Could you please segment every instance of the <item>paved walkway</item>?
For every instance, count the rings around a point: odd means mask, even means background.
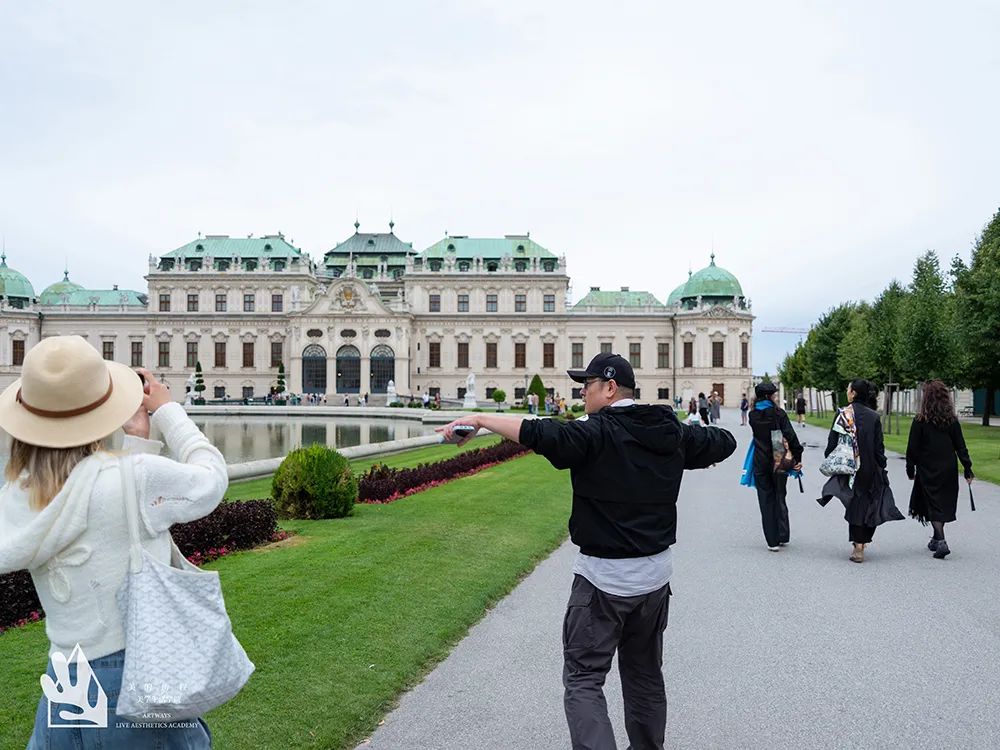
[[[755,493],[737,485],[749,434],[729,417],[724,425],[737,433],[741,448],[722,466],[686,475],[680,499],[672,603],[664,669],[668,686],[668,748],[932,748],[992,749],[1000,747],[1000,486],[976,484],[977,513],[971,514],[964,489],[957,523],[947,528],[953,554],[944,561],[933,560],[925,545],[930,531],[911,519],[881,526],[864,565],[851,564],[842,504],[836,501],[822,509],[816,503],[823,477],[817,471],[826,432],[812,427],[798,428],[807,445],[805,494],[790,486],[792,545],[775,554],[765,550]],[[533,572],[508,598],[487,615],[426,680],[407,695],[363,748],[367,750],[560,750],[570,747],[562,707],[560,627],[576,548],[567,543]],[[620,747],[626,748],[619,683],[614,669],[605,688]],[[899,506],[905,515],[910,491],[902,460],[890,457],[890,476]]]

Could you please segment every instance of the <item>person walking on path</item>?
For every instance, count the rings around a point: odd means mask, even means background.
[[[745,393],[742,396],[740,404],[741,420],[741,426],[746,426],[748,417],[749,405],[749,401]]]
[[[795,410],[797,417],[797,424],[801,426],[805,424],[806,406],[806,400],[800,391],[796,399],[795,406]]]
[[[945,524],[956,520],[959,485],[956,457],[964,468],[964,477],[970,486],[974,478],[972,463],[948,388],[941,380],[932,380],[923,384],[920,410],[911,425],[906,452],[906,475],[914,482],[910,498],[909,515],[925,525],[929,522],[934,532],[928,546],[936,559],[943,559],[951,552],[943,531]]]
[[[710,403],[703,392],[698,394],[698,411],[701,418],[702,424],[706,426],[710,424]]]
[[[754,411],[748,416],[753,437],[741,483],[755,488],[757,492],[764,536],[769,550],[776,551],[790,542],[790,525],[786,499],[788,470],[800,471],[803,448],[791,424],[786,412],[777,405],[777,387],[771,383],[760,383],[755,388]],[[783,466],[779,463],[784,456],[775,456],[775,445],[781,446],[782,454],[789,454],[790,466]]]
[[[666,700],[662,671],[663,635],[668,619],[673,544],[676,536],[676,502],[684,470],[710,467],[733,454],[737,442],[726,430],[681,424],[669,406],[635,404],[633,399],[635,384],[632,366],[618,354],[598,354],[585,369],[567,371],[572,380],[581,383],[586,415],[577,420],[525,419],[485,414],[469,415],[437,429],[449,440],[458,424],[484,428],[529,447],[559,469],[570,469],[573,493],[569,530],[573,543],[580,547],[563,627],[565,708],[573,750],[611,750],[616,747],[602,687],[617,651],[624,700],[626,730],[633,750],[661,750],[665,744]]]
[[[719,392],[713,392],[710,402],[711,418],[713,424],[719,422],[721,418],[721,410],[722,400],[718,393]]]
[[[856,470],[853,475],[835,474],[825,483],[819,503],[825,506],[832,497],[837,497],[845,506],[845,519],[849,525],[849,540],[854,547],[849,560],[862,564],[866,546],[872,541],[876,527],[885,522],[904,518],[896,506],[889,483],[882,429],[878,414],[875,409],[877,405],[875,387],[868,381],[859,379],[851,382],[847,389],[848,406],[839,410],[828,438],[828,444],[824,455],[828,457],[837,449],[843,435],[847,436],[846,443],[853,448]]]
[[[46,690],[38,705],[28,750],[75,748],[211,748],[211,733],[203,720],[148,725],[134,724],[116,715],[125,658],[125,629],[115,598],[129,568],[130,538],[124,504],[119,454],[108,451],[107,438],[121,428],[125,433],[123,452],[138,454],[133,457],[143,548],[163,565],[171,564],[171,525],[197,520],[216,508],[228,487],[226,461],[151,372],[102,359],[99,352],[79,336],[56,336],[39,341],[25,356],[21,376],[0,394],[0,427],[11,436],[10,459],[3,473],[7,481],[0,490],[0,573],[28,569],[45,612],[46,633],[50,642],[48,678],[56,681],[58,654],[68,658],[78,644],[107,698],[106,727],[49,727],[50,715],[79,714],[80,705],[59,702]],[[156,455],[163,444],[149,439],[150,423],[159,430],[177,461]]]
[[[688,410],[688,416],[697,415],[699,414],[698,401],[695,396],[692,395],[689,402],[687,412]]]

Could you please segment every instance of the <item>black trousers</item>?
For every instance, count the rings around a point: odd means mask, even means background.
[[[563,632],[564,662],[564,703],[573,750],[617,750],[612,727],[609,719],[603,687],[614,656],[617,650],[625,709],[625,724],[631,750],[663,750],[666,716],[666,696],[662,671],[663,635],[668,619],[670,585],[643,596],[621,597],[602,592],[581,575],[575,575],[565,617]]]
[[[875,531],[875,527],[870,527],[859,525],[849,524],[849,540],[853,543],[862,543],[866,544],[871,542]]]
[[[710,423],[709,409],[701,408],[703,409],[699,409],[699,414],[701,418],[702,423],[706,425]]]
[[[790,528],[788,511],[786,499],[788,474],[778,474],[768,471],[761,473],[755,473],[754,477],[760,509],[763,531],[767,545],[773,547],[790,542]]]

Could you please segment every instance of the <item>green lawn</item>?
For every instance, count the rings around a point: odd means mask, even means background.
[[[554,471],[543,458],[529,455],[387,505],[360,505],[348,519],[325,521],[285,521],[282,525],[299,533],[276,548],[236,553],[205,566],[220,571],[234,629],[258,669],[238,698],[207,715],[218,748],[351,748],[371,732],[405,689],[417,683],[498,600],[565,538],[570,495],[568,473]],[[43,624],[36,624],[0,635],[4,695],[0,723],[0,748],[25,746],[40,693],[38,676],[44,671],[47,647]],[[456,449],[446,446],[389,458],[393,461],[417,461]],[[233,496],[260,496],[237,484]]]
[[[1000,427],[989,427],[962,422],[962,429],[973,464],[973,469],[978,479],[1000,484]],[[912,417],[899,417],[899,434],[884,434],[885,449],[905,454]],[[810,424],[827,429],[832,425],[832,415],[828,418],[807,416],[806,421]],[[892,429],[896,430],[896,423],[894,418]],[[796,415],[789,415],[794,421]]]

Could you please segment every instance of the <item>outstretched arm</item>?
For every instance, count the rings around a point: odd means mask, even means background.
[[[520,430],[524,418],[499,415],[483,414],[471,414],[468,416],[457,419],[446,425],[436,428],[436,432],[442,433],[446,440],[451,440],[453,428],[460,425],[474,426],[478,429],[485,429],[513,441],[519,441]],[[458,444],[463,445],[476,435],[472,433]]]

